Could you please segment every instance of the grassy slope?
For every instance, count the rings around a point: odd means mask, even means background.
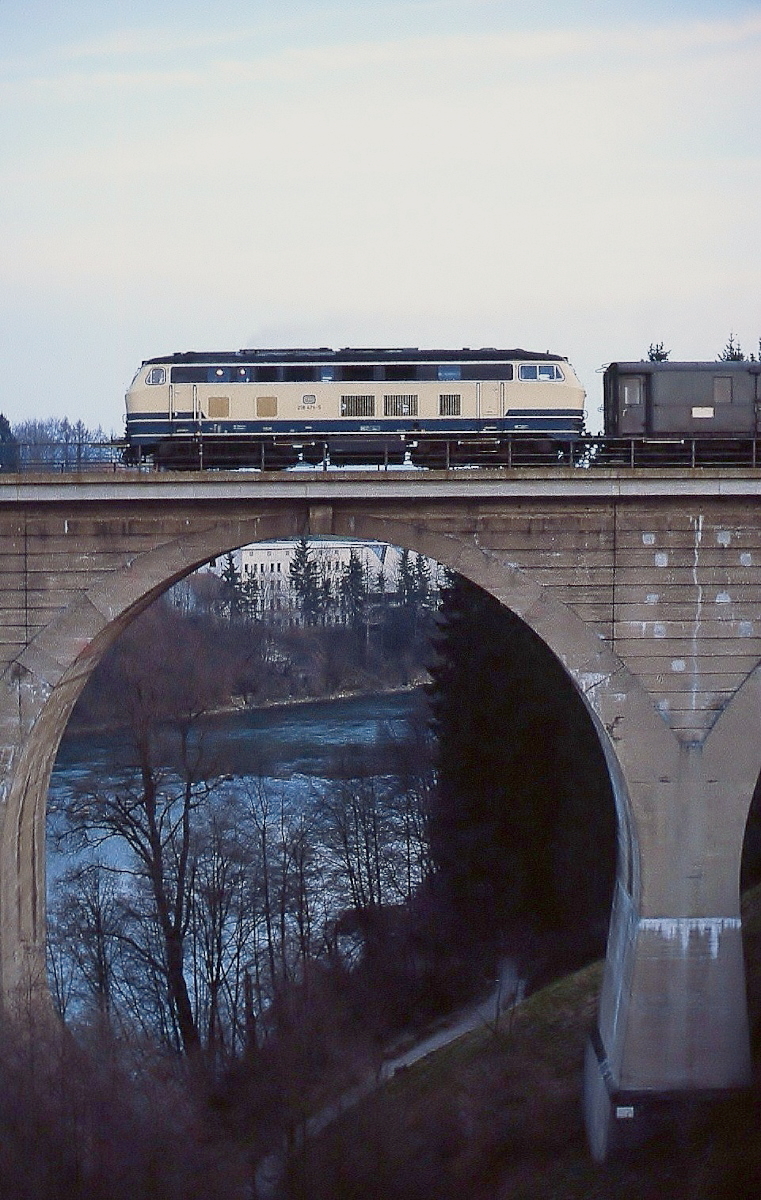
[[[581,1068],[586,1037],[594,1015],[602,965],[595,964],[538,992],[501,1029],[475,1031],[398,1075],[388,1086],[345,1116],[312,1145],[292,1184],[292,1196],[338,1200],[430,1200],[462,1200],[608,1198],[639,1200],[644,1197],[753,1197],[761,1195],[761,1097],[729,1097],[712,1111],[676,1128],[657,1142],[602,1167],[592,1164],[587,1153],[580,1100]],[[752,1017],[756,1018],[761,987],[761,891],[759,887],[745,899],[745,916]]]

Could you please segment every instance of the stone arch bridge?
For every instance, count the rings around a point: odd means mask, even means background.
[[[618,813],[619,863],[603,988],[585,1070],[586,1121],[594,1154],[602,1158],[625,1122],[633,1129],[653,1098],[743,1086],[751,1071],[739,908],[739,867],[747,812],[761,765],[761,472],[552,470],[513,471],[151,475],[130,472],[0,477],[0,994],[7,1011],[44,980],[45,896],[44,820],[49,773],[73,704],[101,655],[131,620],[166,588],[209,559],[255,540],[331,534],[383,540],[430,556],[479,584],[527,622],[563,662],[593,716],[611,771]]]

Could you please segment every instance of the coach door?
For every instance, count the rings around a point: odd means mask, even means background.
[[[480,418],[498,418],[502,416],[502,408],[500,400],[500,381],[484,381],[477,384],[478,394],[478,410]]]
[[[638,374],[627,374],[619,376],[618,385],[619,416],[618,431],[621,436],[633,436],[645,434],[648,426],[646,408],[647,395],[646,376]]]

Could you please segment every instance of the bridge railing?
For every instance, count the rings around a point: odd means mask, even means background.
[[[528,467],[621,468],[685,467],[692,468],[761,467],[761,439],[608,437],[587,435],[569,438],[516,435],[414,439],[374,435],[370,450],[363,435],[341,435],[340,444],[317,440],[294,445],[294,438],[251,440],[241,443],[201,434],[165,442],[161,454],[138,461],[122,439],[105,442],[0,442],[0,473],[73,473],[77,472],[172,469],[284,469],[288,468],[326,470],[342,467],[381,470],[421,467],[442,470],[457,470],[478,467],[524,468]]]
[[[97,469],[114,470],[124,465],[125,443],[116,440],[107,442],[63,441],[38,441],[31,443],[12,441],[0,441],[0,471],[7,473],[59,472],[65,473]]]

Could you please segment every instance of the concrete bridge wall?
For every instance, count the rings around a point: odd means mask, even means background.
[[[761,763],[761,514],[757,474],[538,472],[421,474],[137,476],[131,473],[56,479],[0,478],[0,995],[7,1007],[23,1003],[44,984],[45,891],[44,820],[49,774],[70,712],[95,663],[133,617],[168,586],[208,559],[251,541],[316,534],[378,538],[431,556],[478,583],[525,620],[563,662],[593,716],[611,769],[619,819],[619,869],[598,1024],[586,1068],[587,1121],[594,1154],[604,1156],[621,1120],[636,1122],[650,1098],[681,1091],[708,1091],[745,1084],[750,1072],[739,905],[739,863],[748,808]]]

